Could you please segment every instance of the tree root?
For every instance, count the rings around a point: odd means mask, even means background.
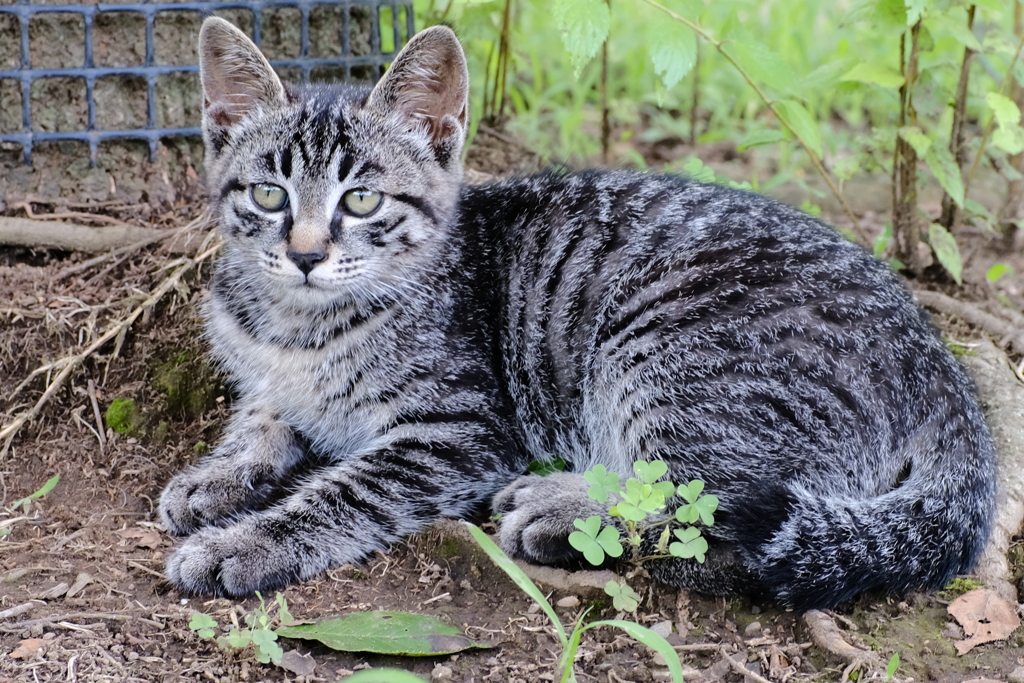
[[[826,651],[841,658],[849,664],[843,671],[842,682],[849,681],[852,672],[863,669],[880,669],[882,664],[877,654],[872,651],[856,647],[845,640],[842,632],[828,615],[818,610],[810,610],[803,615],[803,619],[809,630],[815,644]]]
[[[177,266],[152,292],[149,297],[125,318],[110,326],[106,332],[78,353],[70,355],[36,370],[28,376],[31,378],[49,370],[60,368],[59,372],[50,382],[43,394],[32,407],[16,415],[12,422],[0,429],[0,440],[4,444],[0,448],[0,458],[6,455],[15,436],[24,425],[37,417],[50,399],[58,392],[72,372],[110,340],[116,339],[115,357],[118,352],[128,330],[140,316],[148,315],[153,307],[169,292],[177,287],[182,277],[198,265],[213,256],[222,246],[218,238],[214,244],[193,258],[183,258],[172,264]],[[24,381],[19,387],[24,386]]]
[[[1010,346],[1019,353],[1024,353],[1024,331],[998,317],[984,311],[970,303],[957,300],[937,292],[917,290],[913,292],[917,301],[924,306],[942,313],[957,317],[964,321],[980,328],[997,339],[1000,346],[1004,348]]]

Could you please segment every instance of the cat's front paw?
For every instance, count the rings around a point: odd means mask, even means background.
[[[227,528],[207,527],[190,536],[168,560],[166,571],[168,580],[187,594],[209,594],[239,598],[261,590],[264,594],[326,569],[328,564],[327,559],[302,552],[289,542],[286,530],[255,518],[249,518]]]
[[[573,566],[582,562],[582,554],[568,543],[568,536],[577,529],[572,522],[594,515],[601,516],[605,524],[612,523],[606,508],[586,495],[590,485],[581,474],[555,473],[545,477],[523,476],[494,497],[493,510],[501,514],[499,536],[499,543],[509,556],[537,564]]]
[[[203,527],[220,524],[256,507],[266,499],[272,489],[271,483],[264,478],[226,468],[209,466],[191,468],[174,477],[161,494],[159,506],[159,514],[168,531],[174,536],[186,536]]]

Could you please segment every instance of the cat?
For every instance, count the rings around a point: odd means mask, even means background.
[[[572,566],[581,556],[566,541],[574,519],[608,512],[587,497],[582,472],[596,463],[627,476],[636,460],[665,460],[672,481],[700,480],[722,501],[705,563],[678,559],[652,561],[648,568],[658,581],[713,594],[759,591],[783,605],[802,610],[833,606],[870,589],[887,592],[937,587],[972,567],[988,536],[995,498],[995,454],[969,380],[890,268],[819,221],[764,196],[672,176],[619,171],[545,172],[481,186],[463,186],[460,156],[468,127],[468,70],[460,43],[448,27],[434,26],[413,37],[375,87],[283,84],[250,39],[222,19],[207,18],[200,35],[206,174],[226,246],[217,266],[205,312],[212,353],[238,392],[234,411],[214,452],[172,479],[158,505],[165,527],[184,540],[167,562],[167,577],[184,592],[242,596],[312,577],[332,566],[359,560],[440,518],[472,516],[491,502],[502,513],[499,540],[506,552],[528,561]],[[570,471],[546,477],[523,476],[530,460],[563,458]]]

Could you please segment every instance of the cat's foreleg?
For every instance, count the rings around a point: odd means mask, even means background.
[[[190,536],[168,562],[167,575],[172,582],[187,592],[240,596],[268,590],[317,575],[332,566],[360,560],[373,551],[382,549],[443,516],[464,516],[516,476],[517,468],[526,464],[508,456],[510,449],[476,430],[464,430],[462,439],[440,440],[433,436],[413,436],[389,439],[387,445],[348,458],[317,473],[279,503],[263,511],[244,516],[225,528],[207,527]],[[476,431],[468,439],[465,431]]]
[[[161,519],[172,534],[179,536],[188,535],[205,526],[226,524],[263,502],[281,478],[303,456],[303,450],[291,428],[281,421],[270,405],[250,405],[236,412],[228,422],[223,438],[212,454],[173,478],[161,494],[159,508]]]

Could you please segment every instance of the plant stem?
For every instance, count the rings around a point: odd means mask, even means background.
[[[700,44],[697,45],[694,65],[692,69],[693,79],[692,88],[691,125],[689,137],[689,144],[691,148],[695,148],[697,140],[698,112],[699,100],[699,88]]]
[[[784,127],[792,134],[805,150],[817,171],[839,202],[852,223],[852,228],[857,236],[865,245],[870,243],[860,229],[858,219],[842,193],[824,166],[821,160],[801,135],[789,125],[779,113],[775,102],[769,98],[762,88],[755,82],[753,78],[734,57],[725,50],[725,42],[716,40],[698,24],[674,12],[655,0],[639,0],[659,10],[673,19],[684,24],[709,43],[735,68]]]
[[[964,183],[965,197],[984,153],[987,141],[992,131],[995,121],[995,115],[990,117],[984,129],[980,144],[970,171]],[[997,92],[1004,94],[1009,83],[1012,82],[1012,71],[1014,66],[1020,57],[1023,49],[1024,51],[1024,33],[1022,33],[1016,50],[1013,57],[1010,61]]]
[[[913,273],[919,272],[919,259],[917,246],[920,240],[916,217],[917,201],[916,176],[917,154],[913,147],[897,133],[893,164],[893,238],[896,246],[895,255]],[[920,20],[910,29],[911,45],[909,56],[905,50],[906,31],[900,37],[900,60],[905,83],[900,87],[900,127],[916,124],[916,113],[913,107],[911,89],[917,78],[918,54],[918,40],[921,24]]]
[[[961,169],[966,160],[963,129],[965,120],[968,87],[971,61],[975,51],[969,47],[965,46],[960,75],[956,92],[955,103],[950,142],[950,150],[957,163],[957,168]],[[960,209],[949,194],[944,191],[942,199],[942,213],[938,222],[949,230],[958,222]],[[967,26],[968,30],[972,30],[977,6],[971,5],[968,9],[968,19]]]
[[[610,137],[611,133],[610,128],[610,122],[608,98],[608,43],[610,35],[606,37],[602,45],[601,80],[601,96],[602,118],[601,136],[602,146],[602,162],[607,165],[609,161]],[[610,12],[611,4],[611,0],[605,0]]]

